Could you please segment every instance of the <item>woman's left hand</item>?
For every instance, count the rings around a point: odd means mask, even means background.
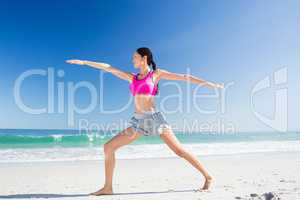
[[[224,88],[224,83],[218,84],[219,83],[215,84],[215,88],[225,89]]]

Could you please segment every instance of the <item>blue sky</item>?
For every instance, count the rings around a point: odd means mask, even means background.
[[[237,131],[274,131],[255,116],[250,106],[250,93],[256,83],[280,69],[286,67],[288,74],[288,130],[300,130],[300,125],[297,120],[300,109],[299,102],[300,82],[298,78],[300,73],[300,53],[299,1],[244,1],[240,0],[220,1],[111,1],[37,1],[29,0],[27,1],[2,1],[0,12],[1,29],[0,34],[0,98],[0,128],[47,128],[51,129],[78,128],[79,119],[86,119],[90,124],[97,123],[104,124],[117,123],[121,120],[129,119],[133,111],[133,102],[120,113],[108,114],[99,109],[101,103],[105,110],[117,109],[125,105],[131,98],[127,82],[105,73],[102,77],[97,69],[66,64],[64,60],[73,58],[106,62],[123,70],[137,72],[131,62],[131,57],[136,48],[146,46],[152,50],[158,67],[177,73],[186,73],[188,67],[193,75],[215,82],[234,83],[226,92],[226,113],[221,113],[216,99],[201,99],[196,102],[203,109],[219,111],[213,114],[198,113],[192,104],[191,112],[186,111],[186,106],[191,102],[185,98],[181,101],[183,112],[167,113],[169,122],[183,127],[183,118],[191,122],[196,119],[203,123],[207,122],[212,124],[220,119],[226,124],[233,123]],[[63,77],[55,76],[54,97],[54,113],[49,113],[34,115],[22,111],[14,100],[14,88],[16,79],[25,71],[35,69],[46,70],[52,68],[56,74],[61,69],[64,73]],[[87,81],[97,88],[97,107],[87,114],[75,114],[75,123],[71,126],[67,124],[68,112],[66,108],[62,114],[58,112],[57,84],[62,83],[65,90],[64,104],[67,109],[68,83],[76,84],[81,81]],[[38,108],[47,106],[47,78],[40,76],[32,76],[22,83],[21,95],[25,104]],[[256,95],[255,100],[256,111],[271,116],[274,111],[274,93],[278,88],[272,87]],[[162,105],[169,110],[177,110],[179,102],[175,99],[163,100],[169,96],[178,94],[178,90],[171,85],[169,81],[162,80],[160,84],[160,95],[157,99],[157,106]],[[91,99],[88,91],[82,87],[75,95],[76,106],[83,108],[87,106]],[[196,86],[187,89],[184,82],[177,83],[182,89],[182,96],[187,97]],[[198,94],[214,94],[212,90],[201,88]],[[98,92],[103,87],[103,93]]]

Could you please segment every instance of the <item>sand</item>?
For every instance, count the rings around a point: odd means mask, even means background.
[[[204,180],[200,173],[182,158],[130,159],[117,159],[114,177],[114,195],[96,196],[89,196],[88,193],[96,191],[103,185],[104,179],[104,165],[103,160],[89,161],[47,162],[23,163],[0,163],[0,199],[25,199],[29,198],[36,199],[111,199],[115,200],[124,199],[134,199],[138,200],[153,199],[161,199],[165,200],[176,199],[204,200],[209,199],[214,199],[218,200],[229,199],[264,199],[273,195],[277,196],[281,199],[288,199],[295,200],[300,199],[300,152],[286,152],[276,153],[271,153],[241,154],[221,156],[201,156],[199,158],[214,177],[215,181],[209,191],[203,192],[195,191],[203,185]],[[118,158],[118,151],[116,157]]]

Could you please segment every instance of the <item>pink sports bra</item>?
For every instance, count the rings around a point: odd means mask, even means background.
[[[152,78],[153,76],[153,70],[152,70],[142,79],[138,79],[138,73],[134,75],[132,82],[130,84],[130,90],[133,96],[134,96],[137,94],[141,94],[156,95],[158,91],[158,87],[156,83],[155,85]]]

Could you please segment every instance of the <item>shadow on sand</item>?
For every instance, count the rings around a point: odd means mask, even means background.
[[[0,199],[20,199],[37,198],[57,198],[74,197],[78,197],[91,196],[88,194],[16,194],[12,195],[0,195]],[[165,191],[147,192],[139,192],[121,193],[114,193],[113,195],[135,195],[154,194],[171,193],[190,192],[195,192],[198,190],[190,189],[188,190],[169,190]],[[110,195],[104,195],[107,196],[112,196]]]

